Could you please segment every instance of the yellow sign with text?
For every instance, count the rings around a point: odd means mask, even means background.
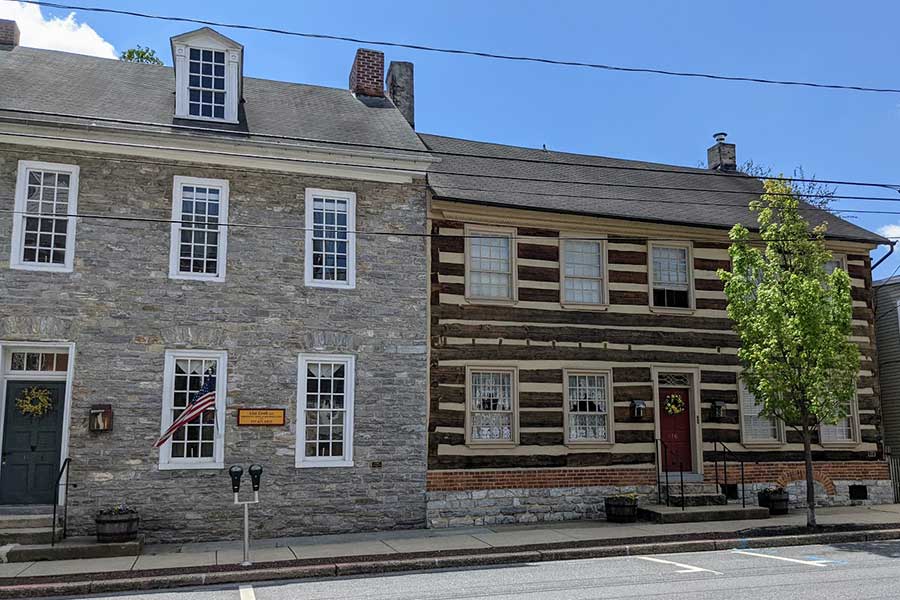
[[[281,426],[285,425],[285,409],[271,409],[251,408],[243,409],[238,409],[237,422],[237,426]]]

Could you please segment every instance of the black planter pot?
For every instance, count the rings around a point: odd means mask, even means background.
[[[770,504],[770,493],[767,491],[759,491],[758,494],[758,505],[764,508],[768,508]]]
[[[99,515],[96,518],[97,540],[101,543],[118,543],[132,541],[136,539],[138,534],[140,517],[137,513],[123,513],[125,514]]]
[[[789,496],[787,492],[770,494],[768,507],[771,515],[787,515],[789,511]]]
[[[622,497],[607,497],[605,500],[606,521],[620,523],[631,523],[636,521],[637,511],[637,499]]]

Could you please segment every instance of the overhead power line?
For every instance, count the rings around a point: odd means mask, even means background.
[[[854,84],[842,84],[743,76],[642,67],[634,67],[532,56],[504,54],[482,51],[441,47],[417,44],[358,38],[348,36],[294,31],[285,29],[174,16],[166,16],[127,10],[65,4],[38,0],[20,0],[26,3],[51,8],[113,14],[165,21],[191,23],[208,26],[255,31],[305,38],[347,42],[376,46],[402,48],[420,51],[509,61],[534,63],[620,72],[650,74],[677,77],[774,85],[864,92],[900,94],[900,89],[885,87],[873,87]]]
[[[516,191],[514,195],[541,196],[551,198],[569,198],[587,200],[612,201],[645,204],[712,206],[739,208],[747,208],[740,204],[723,202],[706,202],[687,200],[632,198],[609,196],[598,196],[552,192],[548,193]],[[233,152],[190,149],[196,153],[207,153],[232,157],[279,160],[292,163],[360,168],[376,170],[393,170],[389,167],[359,164],[337,161],[325,161],[292,157],[276,157]],[[77,141],[134,148],[164,150],[183,150],[183,148],[126,142],[104,141],[34,134],[16,133],[20,137],[63,141]],[[111,160],[143,164],[165,164],[173,166],[184,166],[182,163],[160,159],[121,158],[117,156]],[[900,215],[900,211],[849,209],[835,209],[836,212],[852,214],[875,214]],[[658,190],[695,191],[718,193],[722,190],[632,185],[627,185],[631,187]],[[72,157],[97,158],[96,155],[65,151],[42,150],[43,154]],[[503,190],[473,187],[456,188],[449,185],[447,189],[455,189],[493,194],[511,193]],[[479,177],[502,179],[512,179],[537,183],[547,183],[548,180],[536,178],[515,178],[499,175],[495,176],[477,175]],[[228,171],[240,170],[239,167],[204,164],[204,168],[209,168]],[[797,210],[821,213],[823,210],[810,206],[800,206]],[[579,185],[589,185],[617,187],[617,184],[610,184],[585,182]],[[585,216],[610,217],[614,215],[590,214]],[[464,173],[447,172],[446,174],[469,176]],[[522,209],[540,209],[523,205]],[[752,192],[739,192],[744,195],[753,195]],[[463,201],[459,198],[447,198]]]
[[[687,177],[724,177],[733,178],[744,174],[705,170],[662,166],[602,165],[573,161],[539,159],[442,150],[409,148],[360,142],[352,142],[257,132],[231,131],[202,126],[126,119],[73,113],[63,113],[30,109],[0,107],[0,112],[9,112],[58,118],[87,120],[108,123],[172,129],[182,131],[217,134],[222,137],[239,138],[258,138],[267,140],[290,141],[329,145],[345,148],[360,148],[383,151],[393,151],[411,154],[487,159],[503,162],[511,162],[552,166],[562,165],[614,171],[631,171],[675,174]],[[900,184],[843,180],[816,179],[776,176],[751,176],[757,179],[795,183],[809,183],[882,188],[900,192]],[[900,201],[900,199],[866,196],[844,196],[831,196],[839,199]],[[794,196],[814,197],[814,194],[795,193]],[[547,151],[548,156],[559,155],[554,151]],[[293,147],[281,143],[278,147]],[[535,149],[521,148],[526,150],[539,151]]]

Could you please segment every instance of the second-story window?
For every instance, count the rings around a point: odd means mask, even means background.
[[[27,161],[19,161],[18,175],[14,208],[10,266],[15,269],[67,272],[73,270],[75,225],[79,170],[78,166]]]
[[[173,200],[170,259],[170,277],[182,279],[196,279],[216,281],[224,281],[227,240],[227,229],[222,223],[227,223],[229,186],[227,181],[186,177],[175,177],[173,187]]]
[[[355,257],[355,221],[356,193],[316,189],[306,189],[305,282],[307,286],[345,288],[354,288],[356,280]]]
[[[189,48],[189,98],[188,111],[191,116],[205,117],[219,119],[225,119],[226,96],[226,53],[222,51],[194,48]]]
[[[599,305],[604,303],[603,258],[603,243],[598,241],[570,239],[562,241],[563,249],[563,271],[562,302],[566,304],[587,305]]]
[[[515,247],[512,230],[494,228],[466,227],[466,296],[471,299],[494,301],[511,301],[516,299],[515,256]]]
[[[652,292],[652,306],[670,308],[691,308],[690,280],[691,272],[689,261],[690,257],[690,248],[685,245],[651,245]]]

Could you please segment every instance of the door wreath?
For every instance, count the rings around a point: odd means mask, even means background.
[[[680,395],[674,394],[668,394],[664,400],[664,410],[668,415],[673,416],[683,413],[686,409],[685,401]]]
[[[26,416],[41,417],[48,413],[53,407],[50,391],[44,388],[33,387],[23,389],[21,396],[16,401],[16,406],[21,413]]]

